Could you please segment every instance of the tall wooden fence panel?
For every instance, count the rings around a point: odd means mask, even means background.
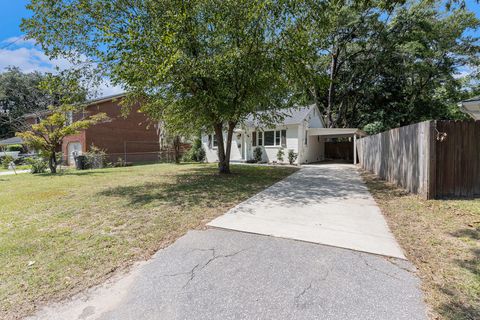
[[[363,138],[358,140],[358,152],[360,164],[363,168],[376,174],[381,178],[401,186],[411,192],[421,194],[427,197],[432,197],[432,175],[430,169],[432,165],[430,156],[433,151],[431,147],[432,131],[432,121],[426,121],[420,123],[398,128],[385,132]]]
[[[436,178],[436,197],[467,197],[480,196],[480,121],[436,121],[436,168],[435,172]]]

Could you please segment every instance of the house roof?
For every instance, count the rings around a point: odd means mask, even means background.
[[[465,113],[470,115],[473,119],[478,120],[480,120],[480,96],[477,96],[463,101],[459,104],[460,110]]]
[[[310,128],[312,129],[308,129],[308,133],[310,136],[313,135],[317,135],[334,137],[351,136],[355,134],[359,136],[366,136],[365,132],[359,129],[355,128]]]
[[[86,105],[90,105],[100,103],[109,101],[115,99],[120,98],[125,96],[127,94],[124,92],[122,93],[116,94],[103,97],[99,98],[93,99],[86,101]]]
[[[23,144],[23,140],[19,137],[11,137],[13,138],[9,138],[2,140],[0,140],[0,146],[3,145]]]
[[[280,123],[286,125],[298,124],[302,122],[307,116],[312,109],[315,108],[315,105],[311,105],[306,107],[293,107],[279,111],[278,114],[284,117]],[[261,118],[262,114],[265,114],[269,111],[260,111],[257,116],[252,115],[254,114],[248,116],[245,122],[248,126],[257,126],[261,125]]]
[[[464,100],[461,102],[475,102],[480,101],[480,96],[477,96],[473,97],[469,99]]]

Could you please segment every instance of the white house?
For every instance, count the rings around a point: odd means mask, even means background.
[[[312,163],[325,160],[325,143],[327,139],[337,137],[351,137],[353,141],[354,154],[356,155],[356,137],[365,133],[357,129],[341,128],[325,128],[320,112],[314,104],[308,107],[293,108],[287,109],[282,112],[285,116],[282,122],[272,126],[263,126],[250,116],[241,127],[235,129],[232,141],[231,150],[231,162],[244,162],[253,159],[253,152],[256,147],[260,147],[262,151],[263,162],[272,162],[277,161],[277,154],[279,149],[283,148],[284,152],[284,163],[288,163],[288,151],[293,150],[298,156],[296,163]],[[206,151],[206,158],[207,162],[214,162],[218,161],[217,149],[217,142],[214,134],[206,134],[202,135],[202,145]],[[354,163],[356,163],[356,157],[354,157]],[[226,133],[223,138],[226,140]]]

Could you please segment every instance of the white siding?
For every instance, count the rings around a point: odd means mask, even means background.
[[[244,155],[247,154],[247,160],[253,159],[253,151],[255,147],[252,144],[252,128],[246,132],[248,133],[242,132],[238,138],[238,133],[235,133],[232,140],[231,161],[244,161]],[[298,125],[282,125],[284,126],[279,126],[274,129],[265,129],[265,131],[274,130],[286,130],[286,148],[284,148],[284,163],[288,163],[288,150],[292,149],[294,152],[298,153]],[[218,160],[217,147],[209,147],[209,142],[208,135],[202,135],[202,145],[206,152],[206,158],[207,162],[217,162]],[[262,149],[263,161],[268,162],[277,161],[277,156],[278,150],[282,147],[272,146],[261,146]],[[246,144],[243,148],[238,146],[239,143],[241,145],[242,140],[246,140]],[[225,132],[223,136],[227,136]]]
[[[209,142],[208,135],[202,135],[202,143],[203,147],[206,152],[206,162],[217,162],[218,158],[217,147],[209,146]],[[232,140],[231,147],[231,161],[242,161],[241,146],[242,137],[237,138],[237,133],[234,133]],[[224,145],[226,141],[226,132],[224,132]],[[240,144],[240,148],[238,147]]]

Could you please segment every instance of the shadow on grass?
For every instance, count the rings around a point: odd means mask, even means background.
[[[242,200],[253,194],[274,183],[286,175],[286,171],[282,173],[277,170],[261,170],[238,168],[231,175],[222,175],[217,173],[216,168],[208,167],[199,167],[189,170],[169,176],[167,181],[152,182],[148,182],[126,186],[121,186],[110,188],[99,193],[101,196],[127,198],[129,206],[142,206],[154,203],[159,203],[181,206],[213,206],[219,203],[227,203]]]
[[[376,175],[366,171],[360,171],[363,179],[367,185],[371,193],[373,193],[377,196],[382,198],[401,197],[411,195],[408,191],[386,181],[382,180]]]
[[[455,320],[460,319],[480,319],[480,294],[477,289],[480,288],[480,249],[476,248],[471,248],[471,257],[467,259],[456,259],[454,260],[456,264],[467,272],[467,275],[471,275],[471,279],[462,281],[462,286],[459,288],[440,288],[443,292],[449,296],[452,301],[448,304],[443,304],[440,308],[440,313],[447,319]],[[461,229],[451,234],[452,236],[460,238],[466,238],[472,240],[474,243],[480,241],[480,228],[472,229],[468,229]],[[471,296],[471,292],[475,292],[477,290],[475,298]]]

